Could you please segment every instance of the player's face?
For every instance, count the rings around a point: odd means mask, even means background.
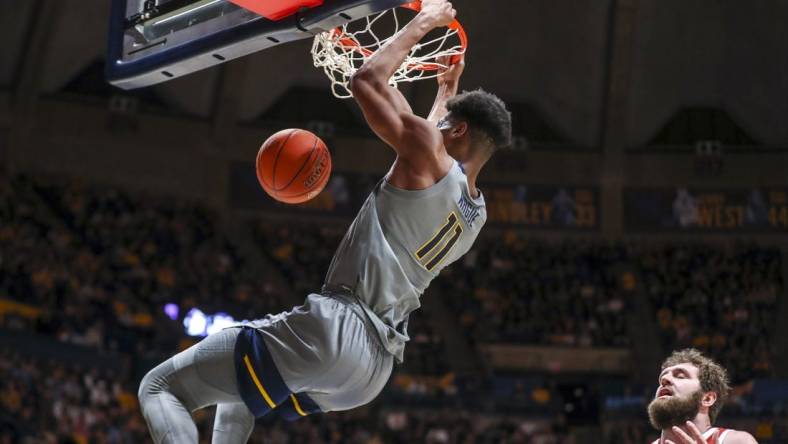
[[[449,155],[460,161],[464,161],[467,156],[467,146],[464,150],[461,146],[465,145],[461,142],[467,135],[468,128],[467,123],[459,121],[448,115],[438,121],[437,126],[442,135],[444,145]]]
[[[648,411],[650,422],[655,428],[663,430],[682,424],[686,421],[694,419],[699,412],[703,395],[698,377],[698,369],[690,364],[680,364],[665,369],[660,375],[659,384],[654,398],[648,407]]]
[[[447,116],[449,115],[445,116],[437,122],[437,127],[441,132],[443,139],[444,145],[448,150],[451,144],[451,140],[450,133],[455,124],[456,123]]]
[[[698,378],[699,369],[692,364],[684,363],[665,368],[661,373],[658,380],[659,384],[655,394],[655,399],[666,399],[671,397],[686,398],[692,395],[700,389],[700,382]]]
[[[453,123],[450,119],[448,115],[446,115],[439,120],[436,125],[438,129],[442,131],[451,129],[453,125]]]

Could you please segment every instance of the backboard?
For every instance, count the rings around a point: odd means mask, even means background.
[[[110,21],[106,73],[108,82],[125,89],[133,89],[166,81],[280,44],[307,38],[360,18],[402,5],[408,0],[113,0]]]

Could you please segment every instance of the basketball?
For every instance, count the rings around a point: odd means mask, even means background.
[[[305,202],[317,196],[324,188],[330,176],[332,165],[330,153],[324,142],[317,136],[311,132],[301,129],[285,129],[274,134],[265,141],[259,150],[256,161],[256,171],[259,182],[268,195],[283,203],[296,204]]]

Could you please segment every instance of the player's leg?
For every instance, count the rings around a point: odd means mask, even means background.
[[[355,334],[351,328],[344,331],[356,346],[344,350],[342,359],[331,369],[325,372],[323,379],[306,391],[312,404],[318,407],[317,411],[341,411],[353,409],[367,404],[376,398],[385,386],[392,372],[394,360],[392,355],[387,353],[371,339],[366,331]],[[323,381],[334,382],[334,386],[329,386]]]
[[[392,371],[393,356],[384,349],[371,323],[355,299],[335,295],[331,297],[313,294],[308,297],[306,303],[290,312],[283,318],[272,317],[257,325],[259,329],[247,331],[248,335],[239,336],[239,350],[267,351],[262,355],[271,360],[255,359],[256,377],[242,370],[237,377],[241,386],[250,386],[242,393],[253,395],[246,403],[251,406],[256,404],[265,409],[270,408],[285,419],[295,419],[314,413],[350,409],[369,403],[383,389]],[[255,386],[260,382],[268,395],[261,395]],[[268,405],[260,399],[270,397],[276,405]],[[277,369],[276,373],[265,374],[266,369]],[[278,386],[287,390],[282,397]],[[245,347],[244,342],[257,341]]]
[[[183,400],[185,392],[179,384],[173,384],[172,380],[177,378],[178,372],[171,358],[150,371],[143,380],[140,386],[138,396],[142,412],[155,443],[174,443],[178,442],[191,443],[198,443],[198,432],[190,413]]]
[[[246,443],[255,425],[255,418],[245,404],[241,403],[223,403],[217,405],[216,415],[214,425],[212,439],[212,444],[231,444]]]
[[[158,443],[198,443],[197,430],[191,416],[192,411],[206,406],[224,403],[233,404],[242,402],[236,383],[235,369],[233,360],[235,342],[239,329],[227,329],[210,336],[197,344],[167,360],[152,370],[143,378],[139,390],[140,405],[154,441]]]
[[[307,393],[294,393],[289,396],[289,398],[277,406],[273,411],[274,414],[279,416],[279,417],[292,422],[312,414],[319,413],[323,411]]]

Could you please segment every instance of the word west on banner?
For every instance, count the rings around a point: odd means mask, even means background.
[[[754,187],[746,189],[695,189],[691,188],[659,189],[626,189],[624,195],[625,229],[633,231],[697,231],[775,233],[788,231],[788,189]]]

